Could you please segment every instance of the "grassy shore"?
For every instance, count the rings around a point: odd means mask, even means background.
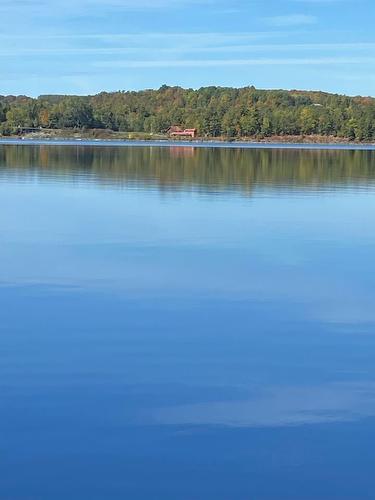
[[[161,141],[166,140],[179,142],[182,140],[185,142],[243,142],[260,143],[311,144],[371,144],[366,142],[354,141],[350,141],[346,138],[334,136],[314,135],[282,135],[265,137],[255,136],[232,138],[223,136],[218,137],[175,138],[171,138],[168,134],[136,132],[116,132],[111,130],[97,129],[89,129],[85,130],[77,129],[44,129],[36,132],[26,133],[20,135],[4,136],[0,136],[0,139],[33,139],[38,140],[51,139],[60,140],[69,139],[121,141],[131,140],[152,141]]]

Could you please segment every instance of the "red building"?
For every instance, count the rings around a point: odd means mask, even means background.
[[[195,138],[197,133],[197,129],[183,129],[180,127],[176,126],[172,126],[168,131],[169,135],[172,137],[190,137]]]

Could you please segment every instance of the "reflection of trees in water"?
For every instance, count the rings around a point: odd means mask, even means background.
[[[151,185],[164,189],[174,190],[188,186],[205,190],[230,189],[249,191],[255,186],[265,185],[271,186],[305,187],[312,186],[321,187],[356,183],[366,185],[374,182],[375,174],[375,151],[353,150],[252,149],[191,148],[137,147],[27,146],[0,146],[0,171],[32,175],[62,175],[73,180],[86,175],[97,182],[120,187],[128,183]]]

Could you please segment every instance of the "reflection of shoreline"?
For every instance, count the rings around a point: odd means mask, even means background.
[[[207,140],[185,141],[157,140],[123,140],[107,139],[95,140],[66,138],[62,139],[33,139],[29,138],[21,139],[8,139],[0,138],[0,145],[35,145],[58,146],[68,146],[127,147],[136,146],[179,147],[184,146],[194,148],[208,148],[271,149],[295,149],[318,150],[354,150],[375,151],[375,143],[353,143],[345,141],[339,142],[308,142],[268,141],[229,141]]]
[[[254,148],[196,147],[191,144],[180,145],[167,143],[167,147],[146,147],[142,144],[134,143],[134,147],[79,147],[75,144],[65,143],[61,146],[55,142],[51,148],[49,144],[26,143],[20,140],[20,145],[0,145],[0,176],[32,176],[36,179],[65,177],[75,182],[83,178],[99,185],[121,188],[126,185],[157,188],[167,191],[190,189],[219,192],[228,190],[249,196],[257,188],[276,189],[291,192],[300,189],[318,191],[329,189],[373,188],[375,184],[375,171],[374,167],[375,150],[353,150],[284,148]]]

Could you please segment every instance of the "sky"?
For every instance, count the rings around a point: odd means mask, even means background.
[[[351,95],[375,95],[375,0],[101,0],[0,0],[0,94],[24,94],[34,96],[45,94],[93,94],[101,91],[134,90],[159,87],[164,84],[195,88],[211,85],[242,87],[252,85],[258,88],[274,88],[320,90]]]

